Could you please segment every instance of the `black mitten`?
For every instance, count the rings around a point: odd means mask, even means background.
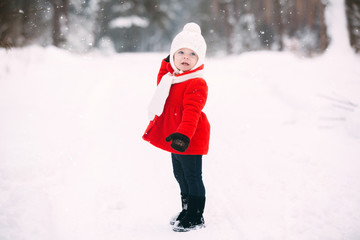
[[[172,139],[172,142],[170,146],[174,149],[180,152],[185,152],[188,147],[189,147],[190,139],[186,136],[180,133],[174,133],[170,135],[166,138],[167,143],[168,141],[169,143]]]

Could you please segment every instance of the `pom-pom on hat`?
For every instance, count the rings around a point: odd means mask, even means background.
[[[175,72],[176,72],[180,71],[175,67],[174,60],[174,55],[176,51],[182,48],[188,48],[194,51],[198,56],[198,61],[197,63],[192,70],[197,68],[203,64],[204,64],[205,57],[206,53],[206,47],[207,49],[206,43],[202,35],[201,34],[201,30],[198,24],[191,22],[186,24],[181,32],[176,35],[172,42],[170,52],[170,61],[171,65]]]

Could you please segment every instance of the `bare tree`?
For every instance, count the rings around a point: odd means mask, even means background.
[[[24,14],[23,7],[26,3],[26,1],[19,1],[16,5],[16,3],[10,0],[2,0],[0,3],[0,46],[7,48],[13,46],[17,46],[22,45],[23,41],[22,35],[24,24]]]
[[[59,47],[66,41],[66,37],[65,35],[67,26],[68,16],[69,4],[69,0],[52,0],[53,10],[54,8],[53,19],[53,30],[52,35],[53,41],[53,45]]]
[[[350,38],[350,43],[357,53],[359,53],[360,51],[360,1],[356,0],[346,0],[346,10],[347,16],[348,30]]]

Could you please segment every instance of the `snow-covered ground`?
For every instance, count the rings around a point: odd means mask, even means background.
[[[338,41],[334,41],[328,52],[321,56],[311,59],[300,58],[290,53],[262,52],[247,53],[240,56],[210,58],[206,64],[206,77],[209,87],[209,98],[205,109],[212,127],[210,153],[204,158],[203,175],[207,193],[207,203],[205,213],[207,228],[189,233],[174,233],[168,223],[169,217],[180,209],[179,189],[172,175],[170,155],[153,147],[141,138],[147,124],[147,106],[155,87],[155,80],[160,61],[166,53],[150,53],[101,55],[96,53],[79,56],[53,48],[28,47],[24,49],[0,50],[0,240],[65,240],[166,239],[277,240],[360,240],[360,59]]]
[[[0,92],[0,240],[32,239],[40,240],[105,239],[181,239],[184,235],[172,232],[168,222],[169,217],[180,208],[179,189],[172,175],[170,155],[153,147],[140,138],[147,124],[146,107],[155,88],[155,80],[160,61],[164,54],[122,54],[106,56],[96,55],[76,56],[54,48],[43,49],[32,47],[21,50],[1,51]],[[359,114],[360,96],[360,59],[352,55],[338,57],[330,53],[314,59],[301,59],[289,53],[257,52],[234,57],[208,59],[206,77],[210,90],[206,111],[212,125],[211,150],[204,160],[204,179],[207,191],[207,203],[205,217],[208,228],[187,234],[188,239],[287,239],[335,239],[356,240],[360,238],[360,118]]]

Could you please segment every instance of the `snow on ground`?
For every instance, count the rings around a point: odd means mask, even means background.
[[[160,61],[165,54],[73,55],[57,49],[31,47],[0,52],[0,240],[12,240],[133,239],[182,239],[185,235],[189,239],[275,239],[298,240],[337,239],[356,240],[360,238],[360,175],[360,150],[359,111],[360,99],[359,58],[350,54],[340,57],[330,52],[314,59],[303,59],[289,53],[257,52],[230,57],[208,59],[206,66],[206,77],[209,87],[209,98],[205,110],[212,124],[211,150],[204,160],[203,173],[207,191],[206,217],[207,229],[188,233],[173,233],[168,223],[169,217],[180,209],[179,191],[171,169],[170,155],[153,147],[140,138],[147,124],[146,107],[155,88],[155,80]]]

